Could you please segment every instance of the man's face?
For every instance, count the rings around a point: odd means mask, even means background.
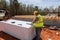
[[[34,14],[36,17],[38,13],[38,11],[35,11]]]

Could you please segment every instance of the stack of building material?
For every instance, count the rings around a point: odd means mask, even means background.
[[[24,40],[32,40],[35,36],[34,28],[32,26],[31,24],[30,26],[31,22],[24,21],[18,20],[10,19],[6,21],[1,21],[0,24],[3,24],[1,25],[0,26],[1,27],[5,28],[4,29],[3,31],[19,39]]]
[[[60,17],[58,17],[58,21],[60,21]]]
[[[32,19],[36,16],[32,15],[16,15],[15,18],[27,18]],[[58,18],[58,16],[43,16],[43,19],[46,20],[57,20]]]

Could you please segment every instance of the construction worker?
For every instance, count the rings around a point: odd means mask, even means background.
[[[43,17],[39,14],[37,9],[38,9],[37,5],[35,8],[37,10],[34,10],[34,15],[35,17],[32,22],[36,32],[36,40],[40,40],[40,35],[43,25]]]

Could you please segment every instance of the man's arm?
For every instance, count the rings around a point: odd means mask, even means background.
[[[38,19],[38,17],[35,17],[32,22],[33,23],[35,23]]]

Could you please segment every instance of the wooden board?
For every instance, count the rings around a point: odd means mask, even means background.
[[[3,40],[20,40],[16,38],[2,31],[0,31],[0,39]]]

